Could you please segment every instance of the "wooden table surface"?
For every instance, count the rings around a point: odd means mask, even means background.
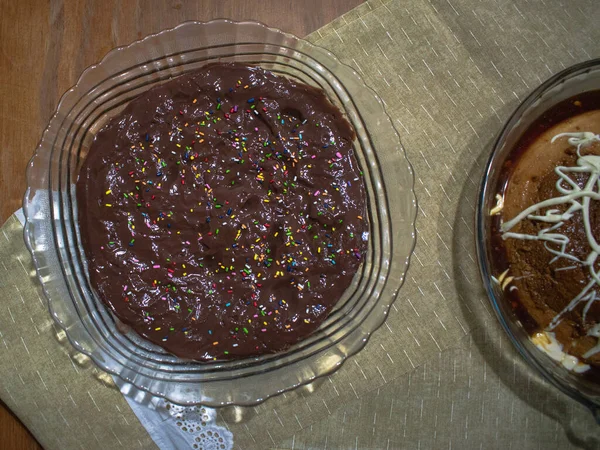
[[[49,0],[24,0],[18,1],[0,0],[0,190],[2,197],[0,204],[0,223],[4,222],[21,204],[25,188],[25,169],[48,121],[55,109],[62,93],[71,87],[85,68],[98,61],[112,48],[128,44],[147,35],[176,25],[187,20],[208,20],[216,18],[230,18],[236,20],[257,20],[300,36],[306,35],[360,4],[364,0],[212,0],[198,1],[176,0]],[[0,448],[4,450],[41,449],[36,441],[0,401]]]

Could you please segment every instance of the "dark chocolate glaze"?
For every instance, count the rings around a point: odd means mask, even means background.
[[[80,170],[77,189],[80,231],[93,287],[118,318],[144,337],[178,356],[202,361],[239,358],[281,351],[315,331],[348,287],[365,255],[368,233],[365,187],[353,150],[354,131],[321,90],[272,74],[259,68],[233,64],[215,64],[179,77],[140,95],[98,133]]]

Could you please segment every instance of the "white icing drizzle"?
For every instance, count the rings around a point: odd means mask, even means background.
[[[561,133],[557,135],[552,138],[551,143],[554,143],[558,139],[562,137],[570,137],[567,141],[570,145],[577,147],[577,151],[579,152],[580,148],[591,144],[594,142],[600,142],[600,135],[597,135],[592,132],[576,132],[572,133],[566,132],[568,133]]]
[[[567,354],[563,350],[562,344],[557,340],[554,333],[546,331],[537,333],[530,339],[536,346],[562,365],[567,369],[579,373],[585,372],[590,369],[590,366],[584,363],[580,362],[578,358],[572,355]]]
[[[600,324],[596,324],[589,330],[587,334],[588,336],[592,336],[598,338],[600,338],[600,328]],[[597,353],[600,351],[600,339],[596,345],[583,355],[584,358],[588,358]]]
[[[597,289],[600,285],[600,271],[595,270],[594,265],[600,254],[600,246],[593,235],[590,219],[590,200],[600,200],[600,156],[592,155],[581,156],[581,149],[595,142],[600,142],[600,136],[590,132],[579,132],[575,133],[561,133],[552,138],[551,143],[562,137],[568,137],[568,143],[577,148],[578,161],[575,167],[558,166],[554,169],[559,178],[556,183],[556,190],[562,195],[538,203],[527,208],[512,219],[502,224],[503,239],[513,238],[517,239],[543,241],[545,248],[555,257],[550,261],[550,265],[561,257],[573,261],[575,265],[558,270],[567,270],[582,266],[587,267],[590,275],[590,280],[580,292],[562,311],[557,314],[548,326],[548,330],[553,330],[560,322],[565,313],[572,311],[579,303],[586,302],[582,314],[584,322],[590,308],[595,301],[600,299]],[[586,258],[582,260],[566,252],[566,248],[570,241],[568,237],[560,232],[560,228],[579,211],[581,211],[586,236],[590,250]],[[551,225],[541,230],[535,235],[511,232],[514,227],[524,219],[547,223]],[[589,177],[584,187],[580,188],[570,175],[575,173],[588,173]],[[586,358],[600,351],[600,343],[586,353]],[[562,214],[559,209],[551,208],[561,204],[569,205]],[[600,326],[594,336],[600,337]],[[542,209],[547,209],[543,215],[537,214]],[[554,248],[550,248],[549,244],[553,244]]]

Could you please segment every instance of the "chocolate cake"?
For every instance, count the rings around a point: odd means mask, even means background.
[[[118,319],[155,344],[180,357],[202,361],[239,358],[279,352],[311,334],[321,324],[349,286],[363,259],[367,247],[368,229],[365,186],[353,150],[354,130],[321,90],[251,66],[218,63],[181,76],[153,88],[132,101],[97,134],[82,165],[77,184],[79,224],[92,287]]]
[[[496,230],[501,238],[498,248],[501,263],[497,280],[509,294],[515,309],[531,333],[533,342],[567,367],[578,372],[587,371],[591,365],[600,366],[600,347],[597,340],[600,335],[600,261],[598,257],[600,234],[600,92],[583,94],[556,105],[535,123],[523,136],[506,163],[505,189],[499,197],[500,203],[491,212],[499,217]]]

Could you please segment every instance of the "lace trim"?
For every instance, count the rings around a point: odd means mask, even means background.
[[[167,403],[166,402],[165,407],[179,428],[186,441],[190,444],[191,448],[199,450],[230,450],[233,446],[233,434],[225,428],[220,426],[216,425],[216,410],[200,406],[184,407]]]

